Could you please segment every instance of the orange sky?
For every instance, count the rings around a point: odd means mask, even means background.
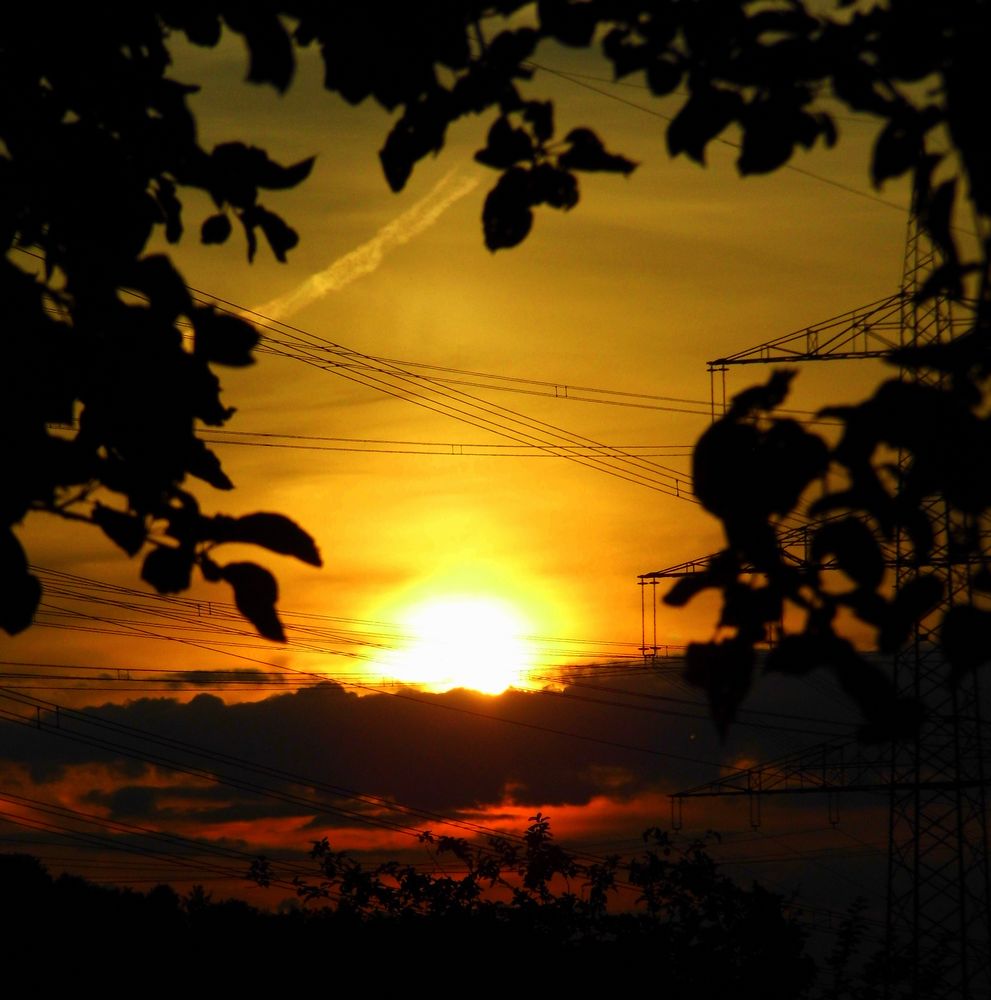
[[[540,64],[574,74],[609,97],[539,70],[529,91],[556,100],[558,132],[586,123],[640,167],[629,177],[583,175],[581,203],[568,214],[539,210],[533,232],[521,247],[491,255],[481,242],[480,205],[495,176],[471,160],[488,120],[461,123],[438,158],[418,165],[407,190],[397,197],[387,189],[376,156],[390,122],[376,107],[351,108],[320,90],[317,61],[303,58],[297,82],[285,97],[243,84],[244,56],[236,44],[215,51],[183,53],[175,76],[205,84],[194,103],[206,144],[238,138],[263,146],[282,163],[318,154],[313,175],[301,188],[264,199],[298,229],[302,241],[283,266],[262,250],[250,267],[238,239],[221,248],[198,246],[194,235],[207,207],[191,198],[186,205],[187,236],[173,253],[191,286],[250,309],[281,299],[386,230],[381,261],[365,252],[362,276],[284,317],[285,321],[363,354],[550,382],[704,401],[670,406],[703,411],[710,392],[705,362],[882,297],[898,288],[906,214],[842,188],[867,191],[867,159],[874,129],[863,120],[841,119],[839,149],[796,157],[796,170],[740,181],[730,145],[715,145],[706,169],[666,157],[661,119],[674,106],[637,87],[603,83],[609,72],[598,58],[549,46],[537,52]],[[288,513],[315,536],[326,565],[320,570],[263,555],[280,580],[282,609],[368,621],[391,624],[425,597],[492,597],[515,605],[526,633],[570,641],[540,644],[546,666],[574,660],[578,641],[640,643],[638,574],[707,553],[719,547],[718,525],[689,503],[556,457],[380,454],[217,445],[236,492],[203,496],[206,509],[233,514],[272,510]],[[506,439],[285,358],[261,356],[251,370],[221,372],[228,404],[239,408],[228,429],[257,433],[490,446]],[[703,415],[462,388],[489,401],[604,444],[676,446],[680,456],[655,460],[688,472],[684,454],[708,423]],[[234,669],[246,660],[154,639],[37,628],[0,644],[4,660],[129,667]],[[138,568],[97,533],[54,525],[37,515],[21,532],[33,560],[47,567],[138,588]],[[806,408],[858,398],[881,373],[866,363],[803,371],[791,405]],[[261,642],[234,651],[267,664],[375,680],[381,665]],[[658,784],[644,780],[613,799],[596,797],[592,783],[560,808],[628,811],[640,821],[643,801],[661,801]],[[445,179],[453,203],[405,243],[390,227]],[[710,634],[712,609],[660,613],[660,641],[678,644]],[[731,388],[740,389],[764,373],[732,372]],[[466,661],[488,636],[461,637]],[[906,204],[906,191],[893,186],[880,194],[891,203]],[[96,704],[123,694],[77,695],[75,704]],[[214,588],[195,592],[206,600],[229,599]]]
[[[298,82],[285,97],[241,83],[242,53],[232,46],[198,53],[176,73],[208,81],[194,102],[206,140],[249,139],[287,163],[316,152],[316,169],[303,187],[267,198],[300,231],[301,243],[283,266],[262,251],[250,267],[236,238],[221,248],[198,246],[194,234],[205,207],[189,199],[186,237],[175,255],[192,286],[250,308],[290,295],[312,276],[371,240],[450,175],[448,186],[475,179],[478,184],[405,245],[387,245],[378,268],[283,318],[308,331],[365,354],[553,382],[707,401],[706,361],[887,295],[898,286],[905,219],[899,211],[793,171],[743,180],[734,175],[732,147],[714,145],[707,169],[666,157],[661,121],[646,112],[539,71],[531,90],[556,98],[558,129],[589,122],[617,149],[641,163],[631,177],[582,175],[582,202],[568,214],[539,209],[533,233],[521,247],[491,255],[481,243],[479,212],[492,175],[471,160],[486,126],[482,120],[459,125],[441,156],[419,165],[406,192],[393,196],[380,176],[376,154],[389,122],[377,107],[350,108],[319,90],[314,60],[302,60]],[[326,561],[322,572],[273,561],[283,582],[283,607],[360,618],[393,618],[412,595],[474,587],[520,602],[537,634],[637,641],[640,633],[636,574],[713,551],[719,544],[718,525],[692,505],[554,457],[511,458],[369,454],[216,446],[237,491],[204,498],[217,511],[280,510],[294,517],[315,536]],[[229,430],[447,444],[505,445],[507,439],[294,362],[268,356],[248,371],[223,370],[227,401],[239,408]],[[605,444],[674,446],[681,457],[706,425],[706,417],[466,389],[485,399]],[[29,523],[24,532],[37,563],[132,583],[135,571],[97,534],[63,533],[49,523]],[[794,166],[864,191],[871,126],[843,118],[839,150],[798,156]],[[874,364],[804,370],[792,405],[807,408],[857,397],[879,374]],[[607,70],[593,55],[550,48],[537,54],[548,66],[605,78]],[[706,631],[706,615],[664,613],[662,637],[677,644]],[[661,115],[673,107],[640,89],[583,78],[586,83]],[[730,373],[730,391],[763,376],[750,369]],[[654,460],[687,471],[687,457]],[[892,188],[882,197],[903,204],[905,192]]]

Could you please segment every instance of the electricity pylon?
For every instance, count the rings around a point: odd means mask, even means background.
[[[888,959],[893,971],[906,962],[916,983],[914,996],[953,997],[991,997],[991,885],[989,879],[984,760],[979,679],[975,670],[951,682],[934,629],[953,605],[971,603],[971,559],[958,557],[953,546],[961,531],[981,527],[966,524],[942,496],[933,496],[924,505],[935,535],[930,569],[943,583],[943,601],[916,627],[912,642],[894,658],[896,695],[915,698],[927,708],[926,717],[914,740],[895,743],[892,749],[889,824],[887,923]],[[904,343],[919,347],[947,341],[954,334],[950,301],[939,298],[920,303],[916,294],[934,267],[934,253],[911,225],[905,259],[903,288],[908,293],[902,302]],[[911,545],[900,531],[896,539],[895,587],[900,588],[917,574],[910,558]],[[904,372],[901,376],[941,388],[947,377],[944,373],[923,368]],[[902,454],[898,463],[904,468],[909,459]]]
[[[759,822],[759,800],[766,794],[826,793],[834,803],[838,791],[887,792],[889,804],[884,996],[919,1000],[974,1000],[991,996],[991,878],[989,874],[985,787],[987,771],[978,678],[975,671],[951,680],[934,631],[952,605],[971,602],[972,555],[955,551],[955,541],[966,532],[987,539],[981,525],[967,524],[939,495],[924,503],[936,539],[927,569],[943,582],[943,599],[918,625],[911,640],[894,658],[893,678],[897,696],[917,699],[926,709],[925,721],[913,739],[874,749],[825,744],[756,767],[747,772],[678,793],[672,801],[680,816],[681,799],[706,795],[747,794],[753,822]],[[709,363],[716,414],[715,375],[735,364],[820,361],[882,356],[895,347],[922,346],[948,341],[960,325],[948,300],[937,298],[921,302],[917,293],[935,266],[934,252],[910,220],[901,288],[895,295],[826,322]],[[900,531],[885,558],[899,589],[919,572],[909,539]],[[703,568],[710,556],[640,576],[641,588],[651,585],[653,594],[659,578],[684,576]],[[807,558],[806,533],[799,527],[782,534],[783,552],[797,561]],[[900,377],[939,387],[946,376],[936,370],[904,369]],[[902,454],[898,465],[904,470],[912,456]]]

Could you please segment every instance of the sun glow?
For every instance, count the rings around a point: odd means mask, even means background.
[[[533,651],[524,634],[527,630],[523,617],[511,605],[495,599],[483,597],[428,598],[400,615],[401,625],[407,636],[405,644],[380,665],[392,678],[433,691],[443,691],[463,687],[490,694],[500,693],[510,687],[527,687],[527,676],[533,664]]]

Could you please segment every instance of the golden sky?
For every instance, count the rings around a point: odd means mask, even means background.
[[[556,99],[558,132],[585,122],[640,166],[630,177],[582,175],[580,204],[569,213],[539,209],[533,232],[521,247],[491,255],[481,242],[480,205],[495,175],[471,160],[488,124],[481,119],[457,126],[441,156],[419,164],[406,191],[396,196],[383,183],[376,155],[390,120],[377,106],[349,107],[320,89],[316,60],[301,59],[298,81],[285,96],[243,83],[243,53],[233,44],[182,57],[175,75],[204,82],[194,104],[205,141],[241,138],[265,147],[284,163],[317,154],[313,176],[295,191],[271,193],[265,200],[299,230],[301,241],[284,266],[262,250],[250,266],[237,238],[222,247],[200,247],[195,233],[208,208],[191,198],[186,205],[187,235],[174,254],[191,286],[250,309],[285,302],[337,262],[350,279],[280,318],[361,354],[570,385],[701,401],[645,410],[462,387],[492,403],[610,446],[657,446],[678,456],[652,460],[688,472],[687,453],[708,419],[671,410],[704,411],[710,395],[706,361],[872,301],[898,288],[905,214],[827,182],[868,190],[866,164],[873,131],[866,119],[841,118],[838,150],[796,156],[796,171],[742,180],[735,175],[733,147],[715,144],[707,168],[666,156],[661,118],[676,107],[635,85],[610,85],[606,67],[592,54],[547,47],[536,58],[604,94],[538,70],[529,90]],[[531,608],[535,633],[615,640],[639,640],[638,573],[704,554],[719,546],[718,526],[691,504],[544,453],[527,458],[366,454],[217,445],[237,491],[204,499],[217,511],[282,510],[315,535],[327,564],[322,571],[279,565],[284,607],[361,618],[392,617],[413,593],[472,585]],[[293,361],[265,356],[250,371],[222,371],[228,403],[239,409],[228,430],[389,441],[505,446],[508,439]],[[133,572],[106,541],[73,531],[69,545],[47,525],[28,525],[27,537],[53,541],[39,562],[102,578],[133,579]],[[852,398],[879,376],[874,364],[803,371],[792,405],[804,408]],[[698,635],[706,617],[679,612],[664,615],[664,638],[676,643]],[[411,237],[389,232],[414,210],[423,227]],[[730,373],[730,392],[764,375],[750,368]],[[446,194],[451,204],[424,224],[417,204],[436,207]],[[888,188],[882,198],[903,205],[906,192]]]
[[[839,148],[795,157],[793,170],[740,180],[732,144],[713,144],[707,168],[666,156],[663,117],[677,107],[637,86],[608,83],[608,67],[594,55],[547,46],[536,53],[539,64],[575,76],[569,80],[539,69],[527,92],[555,99],[558,134],[580,124],[595,127],[610,148],[640,163],[633,175],[581,175],[581,203],[568,214],[541,209],[524,245],[492,255],[482,244],[481,205],[495,175],[471,159],[484,140],[487,118],[459,124],[439,157],[421,163],[402,194],[390,193],[376,159],[390,120],[378,107],[353,108],[320,90],[317,60],[301,58],[297,83],[283,96],[243,83],[244,55],[237,43],[216,51],[181,51],[175,75],[204,85],[193,102],[205,143],[239,139],[263,146],[283,164],[316,154],[314,173],[300,188],[264,197],[300,233],[300,244],[281,265],[263,248],[250,266],[236,237],[223,247],[199,246],[195,233],[210,207],[191,198],[185,208],[187,233],[174,255],[190,286],[246,309],[284,309],[282,321],[363,355],[547,383],[649,395],[610,398],[646,405],[624,406],[447,385],[530,420],[624,450],[651,445],[652,460],[687,473],[690,447],[707,425],[710,360],[878,299],[899,286],[907,193],[896,185],[873,193],[866,180],[873,126],[863,119],[839,118]],[[388,648],[415,627],[403,618],[423,602],[446,600],[456,658],[470,664],[498,639],[491,617],[472,625],[470,602],[497,601],[527,635],[544,637],[529,646],[542,669],[630,650],[641,641],[637,574],[712,552],[720,546],[719,526],[692,503],[537,449],[522,457],[454,454],[498,450],[508,439],[288,358],[261,353],[252,369],[221,371],[228,404],[239,408],[229,431],[383,442],[400,454],[217,444],[216,449],[237,489],[231,494],[201,493],[206,509],[231,514],[280,510],[313,533],[325,561],[321,571],[261,554],[279,577],[283,610],[354,620],[338,629],[377,633]],[[268,664],[374,682],[388,668],[390,652],[351,658],[261,641],[219,652],[136,635],[37,628],[0,642],[5,661],[73,663],[108,668],[219,669]],[[480,811],[501,804],[514,821],[539,801],[594,819],[614,810],[647,820],[673,784],[607,754],[561,780],[523,796],[514,813],[505,775],[526,786],[538,777],[521,764],[494,771],[482,788],[439,795],[435,808]],[[138,568],[99,534],[44,522],[39,514],[21,532],[33,560],[46,567],[139,589]],[[790,405],[806,409],[861,397],[881,371],[866,363],[803,370]],[[429,797],[424,779],[394,778],[409,751],[373,755],[350,771],[335,740],[341,782],[384,795]],[[98,762],[80,760],[59,777],[70,800],[106,809],[117,783]],[[711,634],[711,607],[660,613],[660,640],[676,645]],[[747,739],[720,750],[702,719],[679,737],[721,758],[769,749]],[[124,694],[58,691],[40,695],[85,706],[125,698]],[[541,723],[583,733],[595,720],[537,712]],[[627,729],[623,742],[649,741],[661,724],[655,716]],[[282,701],[284,726],[305,728],[302,703]],[[729,374],[732,392],[766,375],[751,368]],[[192,596],[227,601],[217,588],[198,588]],[[307,838],[289,821],[277,839]],[[217,733],[185,722],[201,741]],[[415,441],[442,454],[409,454]],[[436,766],[420,748],[417,767]],[[131,713],[150,725],[151,708]],[[230,703],[258,695],[230,692]]]

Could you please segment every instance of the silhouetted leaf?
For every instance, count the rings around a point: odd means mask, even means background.
[[[848,54],[845,58],[839,60],[834,73],[833,84],[838,97],[855,110],[872,112],[883,118],[888,117],[894,100],[881,92],[876,70],[862,58],[849,58]]]
[[[910,122],[899,118],[894,118],[887,123],[878,136],[874,149],[871,170],[874,186],[879,187],[888,178],[900,176],[913,167],[918,160],[921,149],[921,136],[914,120]]]
[[[778,419],[761,436],[759,448],[759,464],[755,470],[757,480],[753,487],[754,496],[762,496],[763,512],[785,515],[793,509],[808,486],[825,472],[829,463],[829,449],[822,439],[805,431],[797,422],[790,419]]]
[[[817,529],[812,537],[811,554],[813,559],[822,562],[828,554],[833,554],[840,569],[858,585],[870,589],[878,587],[883,579],[885,564],[883,555],[872,531],[860,520],[851,517],[828,522]]]
[[[944,586],[939,577],[931,573],[925,573],[901,584],[890,606],[888,614],[878,634],[878,644],[881,651],[887,653],[897,652],[908,638],[914,626],[939,604],[943,597]]]
[[[138,515],[121,512],[97,502],[91,515],[93,520],[111,540],[131,556],[137,554],[143,546],[147,536],[143,519]]]
[[[402,123],[398,123],[387,137],[379,156],[387,182],[394,193],[403,189],[412,171],[416,156]]]
[[[518,245],[528,234],[532,225],[533,218],[530,206],[530,173],[519,167],[513,167],[502,176],[497,184],[486,198],[483,209],[483,229],[487,248],[492,251]]]
[[[579,47],[585,47],[589,45],[598,22],[598,12],[594,3],[570,3],[565,0],[538,0],[537,11],[542,30],[552,37],[568,45]]]
[[[945,158],[945,154],[927,153],[920,156],[914,166],[912,181],[912,192],[911,211],[917,218],[921,216],[931,194],[933,178]]]
[[[274,575],[254,563],[231,563],[221,568],[221,575],[234,589],[235,603],[243,615],[251,621],[261,635],[274,641],[285,642],[285,634],[275,608],[278,597],[278,588]]]
[[[235,518],[219,516],[212,519],[211,524],[213,539],[223,542],[240,542],[260,545],[279,554],[288,555],[315,566],[323,565],[320,556],[312,537],[291,520],[280,514],[260,512]]]
[[[711,425],[698,440],[694,449],[692,470],[694,494],[705,509],[719,517],[731,516],[737,511],[741,482],[749,482],[753,474],[760,438],[757,428],[724,418]]]
[[[255,230],[256,227],[248,222],[245,218],[243,213],[237,213],[238,220],[242,225],[245,235],[247,247],[247,256],[249,263],[253,262],[255,256],[258,248],[258,242]]]
[[[31,624],[42,595],[42,589],[39,580],[31,574],[24,574],[11,580],[6,580],[0,605],[0,627],[10,635],[14,635],[27,629]]]
[[[195,332],[195,352],[209,362],[235,367],[243,367],[254,363],[252,352],[259,339],[256,329],[248,322],[230,314],[217,312],[210,307],[202,307],[193,312],[192,319]]]
[[[200,420],[208,426],[218,427],[224,425],[236,411],[235,408],[222,406],[221,397],[221,388],[219,379],[202,356],[194,354],[194,362],[186,367],[186,401],[192,416]]]
[[[539,41],[538,32],[532,28],[526,27],[501,31],[489,44],[484,61],[497,70],[504,79],[511,75],[529,79],[531,74],[525,67],[521,68],[520,64],[532,55]]]
[[[243,224],[247,227],[253,228],[257,226],[262,229],[276,259],[283,263],[287,260],[286,253],[298,244],[298,234],[277,215],[267,210],[260,205],[253,205],[241,214]]]
[[[191,549],[163,546],[154,547],[145,558],[140,577],[161,593],[178,593],[189,588],[194,557]]]
[[[229,217],[224,213],[217,213],[204,220],[201,229],[201,241],[205,244],[222,244],[228,239],[232,231],[232,227]]]
[[[891,609],[890,603],[879,594],[872,590],[862,587],[858,587],[848,593],[835,596],[838,603],[851,609],[856,616],[864,623],[880,628],[884,627],[888,621]]]
[[[724,526],[731,546],[745,562],[750,562],[758,572],[779,574],[782,568],[780,547],[775,527],[767,521],[767,503],[760,491],[755,491],[753,496],[739,506],[738,510],[726,519]]]
[[[292,188],[300,184],[311,174],[316,157],[309,157],[288,166],[283,166],[265,156],[257,161],[256,179],[259,187],[275,190]]]
[[[189,291],[180,275],[165,255],[153,254],[136,261],[129,277],[129,284],[135,289],[144,293],[151,301],[154,307],[171,323],[180,314],[188,314],[192,305]]]
[[[183,228],[181,218],[181,204],[177,198],[175,185],[171,181],[159,177],[154,196],[160,210],[165,227],[165,233],[167,241],[174,244],[181,238]]]
[[[12,531],[0,528],[0,628],[11,635],[17,634],[30,626],[41,597],[42,589],[39,580],[29,572],[27,559],[19,541]]]
[[[783,610],[783,602],[781,593],[776,586],[753,586],[739,583],[725,589],[723,606],[719,621],[720,626],[735,628],[738,635],[756,643],[764,641],[766,637],[765,624],[780,621]]]
[[[570,143],[570,148],[558,157],[558,166],[570,170],[617,172],[627,175],[635,169],[637,164],[621,155],[608,153],[597,135],[588,128],[577,128],[569,132],[565,138],[566,142]]]
[[[216,489],[229,490],[233,488],[233,484],[222,468],[219,459],[200,439],[192,438],[187,445],[186,468],[190,474],[208,483]]]
[[[949,609],[944,617],[940,633],[943,649],[951,671],[951,679],[956,681],[963,675],[991,661],[991,612],[968,605],[955,605]]]
[[[226,202],[242,210],[254,205],[259,187],[269,189],[286,189],[301,183],[310,173],[315,160],[311,157],[286,167],[270,159],[263,149],[238,142],[230,142],[217,145],[211,152],[208,163],[209,181],[208,188],[219,207]]]
[[[903,347],[890,352],[891,363],[911,369],[931,368],[939,371],[961,375],[973,369],[985,374],[991,369],[991,347],[979,327],[957,335],[951,340]],[[966,397],[969,405],[976,406],[982,397],[972,384],[961,379],[955,384],[955,390]]]
[[[540,142],[547,142],[552,136],[554,131],[553,116],[553,104],[549,101],[528,101],[525,105],[523,115],[524,119],[530,122],[533,128],[534,134]]]
[[[767,173],[778,169],[790,159],[795,145],[795,137],[789,127],[792,123],[786,115],[777,113],[773,105],[749,106],[743,117],[744,128],[740,154],[737,160],[737,168],[742,176]]]
[[[838,511],[851,510],[868,514],[878,522],[883,536],[890,539],[897,523],[909,529],[908,517],[898,522],[896,500],[884,490],[874,470],[866,466],[857,465],[853,474],[853,485],[848,489],[828,493],[809,504],[809,516],[831,515]],[[836,448],[833,455],[834,459],[843,461]]]
[[[954,259],[945,262],[934,268],[922,283],[915,296],[919,302],[925,302],[940,296],[956,299],[963,297],[963,278],[974,270],[976,266],[963,266]]]
[[[263,10],[251,5],[232,5],[224,9],[224,19],[232,30],[243,35],[250,54],[248,80],[255,83],[270,83],[280,91],[286,91],[294,72],[294,60],[291,42],[285,27],[275,12]]]
[[[956,191],[956,179],[941,182],[922,209],[921,219],[932,241],[953,260],[956,256],[950,230]]]
[[[693,92],[669,126],[667,133],[667,144],[669,153],[672,157],[684,152],[692,159],[704,165],[705,159],[705,146],[742,113],[744,99],[736,92],[716,87],[707,87]]]
[[[198,564],[204,579],[210,582],[219,582],[222,578],[222,567],[205,554],[201,554],[198,559]]]
[[[602,52],[613,64],[616,79],[620,79],[644,67],[648,54],[647,46],[630,42],[630,29],[617,27],[611,29],[602,40]]]
[[[765,384],[751,387],[738,393],[732,397],[728,415],[735,417],[748,416],[756,411],[769,412],[781,404],[787,397],[790,384],[796,373],[794,370],[776,369],[771,375]]]
[[[678,579],[663,598],[664,603],[673,607],[683,607],[699,593],[706,589],[718,586],[703,572],[691,574]]]
[[[704,568],[686,575],[677,580],[663,599],[666,604],[675,607],[681,607],[685,605],[702,590],[715,587],[722,588],[735,583],[739,570],[739,562],[731,551],[723,551],[712,557]]]
[[[215,47],[221,38],[221,23],[217,14],[197,5],[164,5],[161,16],[164,23],[170,27],[182,30],[194,45],[209,47]]]
[[[709,643],[691,643],[686,650],[684,680],[689,683],[705,690],[709,701],[711,714],[721,738],[725,738],[729,726],[735,718],[737,708],[749,690],[755,660],[753,648],[749,645],[733,639]]]
[[[666,95],[672,92],[680,85],[683,74],[683,69],[672,54],[664,54],[648,62],[646,68],[646,77],[648,85],[653,94],[660,96]]]
[[[263,888],[267,888],[275,876],[273,872],[271,863],[268,858],[263,855],[252,860],[248,870],[247,878]]]
[[[578,184],[574,175],[565,170],[557,168],[548,163],[540,163],[531,172],[530,198],[533,204],[548,204],[555,208],[567,210],[573,207],[579,200]]]
[[[531,138],[525,130],[512,127],[505,115],[498,117],[489,130],[486,147],[475,154],[475,161],[499,169],[505,169],[521,161],[531,161],[534,156],[534,146]]]
[[[212,151],[209,159],[210,181],[210,190],[216,203],[221,207],[226,201],[240,209],[253,204],[257,196],[257,160],[254,154],[259,153],[265,156],[263,151],[239,142],[218,144]]]

